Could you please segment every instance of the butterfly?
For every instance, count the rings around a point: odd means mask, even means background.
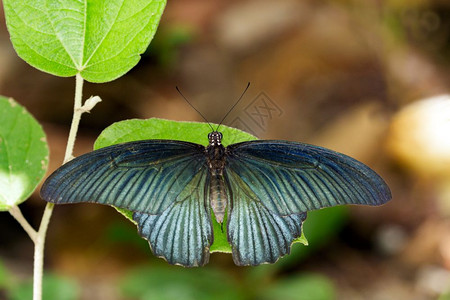
[[[240,266],[256,265],[275,262],[281,257],[289,253],[292,242],[302,234],[302,222],[306,219],[307,211],[344,204],[382,205],[391,199],[391,192],[383,179],[366,165],[348,156],[322,147],[296,142],[277,140],[258,140],[236,143],[223,147],[222,142],[223,134],[216,129],[208,134],[209,146],[175,140],[144,140],[118,144],[96,150],[80,156],[63,165],[46,179],[40,193],[44,200],[58,204],[89,202],[114,206],[132,211],[141,236],[148,240],[153,253],[173,264],[189,267],[205,265],[208,261],[213,240],[212,217],[226,226],[227,240],[231,246],[233,262]]]

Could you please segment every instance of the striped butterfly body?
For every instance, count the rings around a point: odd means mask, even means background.
[[[198,144],[173,140],[146,140],[113,145],[82,155],[65,164],[48,177],[41,190],[41,197],[46,201],[58,204],[88,202],[110,205],[132,211],[141,236],[147,239],[154,254],[165,259],[170,263],[189,267],[205,265],[209,259],[209,250],[214,240],[211,210],[218,223],[226,222],[227,241],[231,244],[233,261],[240,266],[275,262],[280,257],[289,253],[292,242],[300,236],[307,211],[344,204],[382,205],[391,199],[391,194],[386,182],[367,166],[347,156],[321,147],[295,142],[260,140],[237,143],[225,147],[221,144],[222,136],[220,132],[214,131],[209,134],[209,145],[205,147]]]

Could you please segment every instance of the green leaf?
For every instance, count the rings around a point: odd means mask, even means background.
[[[296,238],[293,242],[293,244],[295,243],[299,243],[304,245],[307,246],[309,245],[308,241],[304,233],[303,227],[302,229],[302,233],[300,237]]]
[[[44,275],[43,280],[43,292],[42,299],[51,300],[75,300],[80,299],[80,295],[79,288],[78,284],[73,280],[54,275]],[[27,300],[32,299],[33,295],[33,286],[31,281],[27,281],[16,286],[10,290],[10,300]]]
[[[179,122],[154,118],[145,120],[135,119],[118,122],[111,125],[102,132],[97,139],[94,145],[94,149],[97,149],[116,144],[121,143],[139,140],[152,139],[166,139],[187,141],[204,145],[208,145],[208,133],[212,131],[210,127],[207,123],[189,122]],[[231,253],[231,249],[226,237],[226,226],[221,226],[212,216],[214,235],[214,242],[210,248],[210,252],[220,252]],[[244,141],[255,140],[256,137],[237,129],[221,125],[220,130],[223,134],[223,141],[224,146],[235,143]],[[135,223],[132,219],[132,212],[122,209],[115,208],[121,213],[130,220]],[[215,129],[218,124],[211,124]],[[226,218],[224,222],[226,225]]]
[[[225,214],[222,225],[221,223],[220,225],[216,220],[214,215],[212,211],[211,212],[211,217],[213,228],[214,239],[213,243],[210,248],[210,252],[212,253],[217,252],[226,253],[230,253],[232,252],[231,247],[228,241],[227,236],[227,230],[226,226],[227,222],[227,214]]]
[[[116,144],[133,141],[149,139],[165,139],[178,140],[196,143],[208,146],[208,134],[212,131],[207,123],[193,122],[181,122],[155,118],[146,119],[146,120],[138,119],[132,119],[118,122],[111,125],[104,130],[97,139],[94,145],[94,149],[97,149]],[[220,130],[223,134],[223,138],[222,142],[225,146],[239,142],[245,141],[256,140],[257,138],[250,134],[237,129],[221,125]],[[216,129],[217,124],[210,124]]]
[[[167,0],[88,0],[84,1],[66,0],[35,0],[31,1],[15,0],[3,0],[7,26],[13,45],[18,55],[31,65],[43,71],[54,75],[66,77],[80,73],[85,80],[93,82],[104,82],[114,80],[128,71],[138,63],[140,56],[147,48],[155,33]]]
[[[44,176],[48,166],[48,156],[49,152],[44,132],[38,122],[20,105],[12,99],[0,96],[0,204],[0,211],[9,210],[12,206],[17,205],[24,201],[30,196]]]

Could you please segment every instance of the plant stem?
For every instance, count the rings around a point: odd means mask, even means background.
[[[64,164],[73,158],[73,151],[76,137],[82,112],[81,110],[82,104],[82,97],[83,79],[80,74],[76,74],[76,83],[74,103],[74,108],[72,122],[70,130],[64,159]]]
[[[44,212],[39,229],[36,236],[35,246],[34,253],[34,260],[33,283],[33,300],[42,300],[42,289],[43,269],[44,247],[45,243],[45,239],[46,233],[54,205],[53,203],[47,203]]]
[[[13,206],[9,211],[9,212],[23,228],[29,236],[31,240],[35,243],[36,243],[36,239],[37,233],[24,217],[19,207],[17,206]]]
[[[43,215],[39,229],[36,236],[35,242],[34,263],[33,286],[33,300],[42,300],[42,287],[43,271],[44,251],[45,239],[48,226],[52,213],[54,205],[53,203],[47,203]],[[71,127],[70,130],[64,159],[64,163],[72,159],[75,140],[82,112],[81,108],[82,104],[82,98],[83,78],[78,73],[76,76],[76,83],[74,103],[74,109]]]

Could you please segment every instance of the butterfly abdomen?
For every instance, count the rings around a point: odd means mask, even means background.
[[[220,144],[216,144],[210,145],[206,148],[207,161],[209,170],[211,177],[209,186],[210,190],[209,197],[210,203],[215,216],[218,223],[222,223],[223,221],[228,201],[228,197],[226,188],[224,182],[223,172],[225,167],[225,148]]]
[[[210,200],[211,206],[215,216],[218,223],[222,223],[224,218],[225,213],[228,201],[228,197],[223,178],[223,176],[217,175],[212,175],[210,183]]]

